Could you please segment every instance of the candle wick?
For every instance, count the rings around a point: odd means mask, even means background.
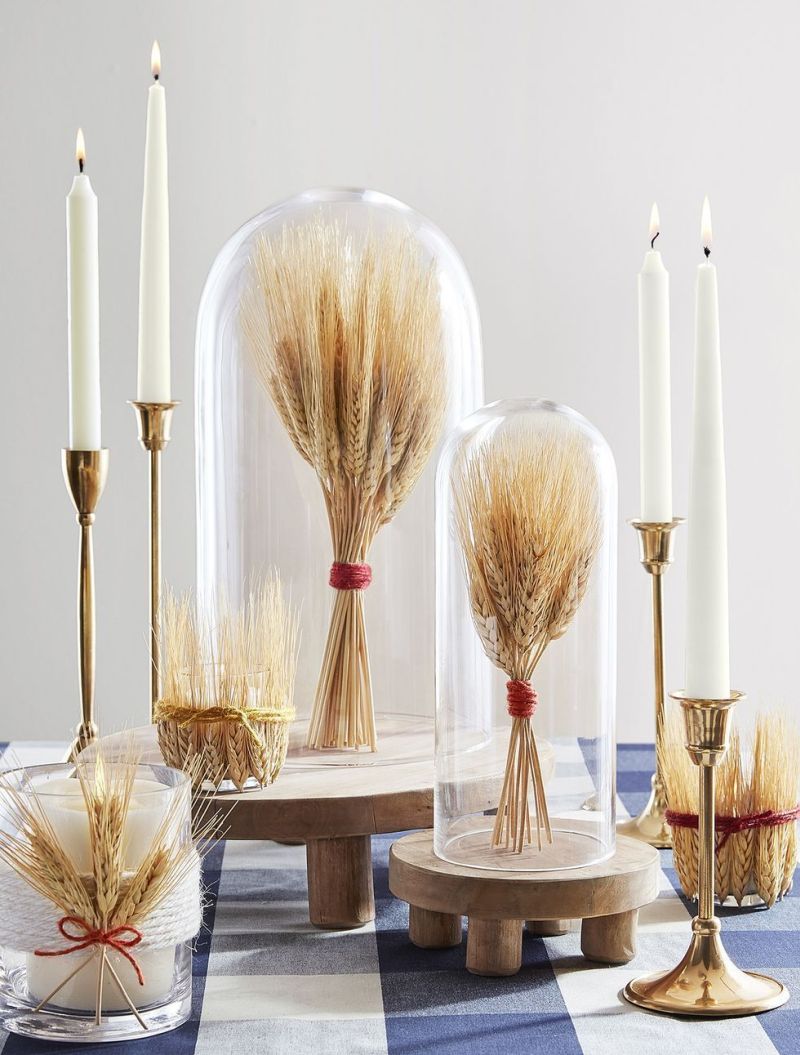
[[[79,168],[79,172],[82,174],[84,171],[84,161],[83,157],[78,159]]]
[[[704,247],[704,252],[706,259],[708,259],[710,255],[711,250],[710,247]]]
[[[652,238],[650,242],[651,249],[655,248],[654,247],[655,242],[660,235],[660,231],[657,231]]]
[[[153,74],[154,78],[154,81],[158,82],[160,74],[157,72]]]

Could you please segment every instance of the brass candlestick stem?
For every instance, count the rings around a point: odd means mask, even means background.
[[[160,402],[130,401],[137,415],[139,431],[139,441],[143,449],[149,453],[149,519],[150,525],[149,548],[150,580],[149,592],[150,612],[151,691],[151,721],[160,696],[161,598],[162,573],[161,568],[161,454],[169,442],[172,414],[179,402]]]
[[[720,936],[721,925],[714,912],[715,850],[715,769],[728,747],[730,716],[733,705],[744,697],[742,693],[732,692],[729,698],[713,700],[696,699],[680,692],[671,694],[682,706],[685,726],[685,745],[692,760],[699,768],[698,889],[698,915],[692,920],[692,937],[688,950],[679,964],[673,969],[631,980],[622,992],[628,1001],[650,1010],[675,1014],[712,1017],[730,1017],[761,1012],[780,1006],[788,999],[788,991],[781,983],[767,976],[739,969],[725,951]]]
[[[620,833],[638,839],[658,848],[672,847],[671,832],[665,816],[667,806],[662,767],[665,698],[664,679],[663,608],[662,582],[663,576],[672,562],[673,536],[675,528],[684,522],[683,518],[676,518],[669,522],[645,522],[637,519],[629,521],[638,534],[641,563],[651,577],[654,669],[656,766],[651,779],[651,791],[647,804],[639,815],[618,825]]]
[[[79,557],[78,616],[79,680],[81,700],[81,718],[67,757],[72,762],[84,747],[97,738],[98,729],[94,719],[95,667],[95,597],[92,531],[96,507],[105,486],[108,468],[108,450],[104,449],[86,451],[66,449],[61,452],[64,478],[76,512],[76,518],[81,530]]]

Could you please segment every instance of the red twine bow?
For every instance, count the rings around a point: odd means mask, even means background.
[[[534,714],[538,701],[538,696],[528,680],[511,679],[507,683],[507,706],[508,714],[514,718],[530,718]]]
[[[372,570],[369,564],[363,563],[354,563],[334,562],[330,568],[329,585],[338,590],[362,590],[368,587],[372,580]]]
[[[144,986],[144,977],[138,962],[128,950],[139,944],[142,939],[142,933],[136,928],[129,925],[118,926],[108,930],[94,929],[82,918],[74,916],[65,916],[57,922],[58,930],[65,939],[73,943],[69,948],[54,950],[35,950],[35,956],[57,956],[68,955],[96,945],[108,946],[114,949],[127,959],[134,969],[139,985]]]
[[[715,816],[715,831],[722,836],[715,849],[721,849],[732,834],[761,827],[774,827],[789,823],[800,817],[800,804],[792,809],[781,811],[767,810],[760,813],[738,816]],[[697,829],[699,825],[699,819],[697,814],[679,812],[667,809],[665,816],[668,823],[674,827]]]

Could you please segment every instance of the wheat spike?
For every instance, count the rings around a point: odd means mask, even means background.
[[[241,327],[254,367],[295,447],[317,474],[328,516],[335,563],[364,564],[377,531],[391,521],[415,485],[437,441],[444,421],[447,386],[438,285],[433,266],[426,260],[412,233],[404,228],[380,236],[370,231],[360,243],[347,229],[319,218],[307,225],[285,227],[277,237],[262,237],[253,248],[248,285],[241,306]],[[377,746],[363,600],[360,590],[336,591],[308,736],[311,748]]]
[[[578,437],[554,424],[541,429],[523,419],[508,425],[476,452],[469,452],[454,464],[452,482],[456,526],[464,561],[474,624],[487,657],[513,680],[529,682],[549,642],[562,635],[577,611],[587,586],[590,570],[602,537],[596,476],[590,453]],[[531,718],[513,718],[505,776],[493,836],[493,845],[509,845],[519,854],[531,838],[528,788],[534,797],[537,845],[541,846],[542,831],[550,838],[550,826]]]

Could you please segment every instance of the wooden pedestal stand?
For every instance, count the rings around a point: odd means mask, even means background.
[[[233,808],[227,820],[227,839],[269,840],[306,844],[310,922],[320,928],[345,929],[360,927],[375,917],[371,848],[371,836],[433,825],[433,722],[423,717],[411,720],[389,719],[378,722],[379,752],[354,751],[316,752],[303,747],[307,722],[293,722],[288,759],[274,785],[241,793],[220,793],[214,796],[221,810]]]
[[[612,964],[626,963],[635,955],[638,909],[657,898],[660,857],[653,847],[630,838],[617,836],[615,855],[604,862],[584,868],[546,872],[502,872],[447,863],[434,855],[432,831],[407,835],[393,844],[390,855],[389,888],[395,896],[409,903],[409,938],[420,948],[441,948],[459,945],[462,937],[462,915],[468,915],[467,969],[476,975],[514,975],[521,967],[523,921],[534,934],[549,935],[565,932],[571,919],[581,919],[581,950],[587,959]]]

